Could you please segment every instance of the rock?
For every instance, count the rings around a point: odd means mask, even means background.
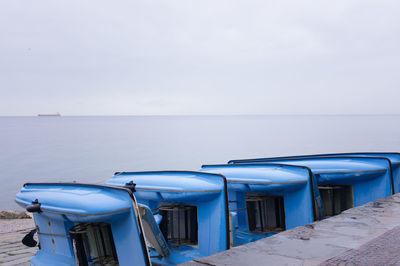
[[[31,216],[24,211],[8,210],[3,210],[1,211],[0,212],[0,219],[31,219]]]

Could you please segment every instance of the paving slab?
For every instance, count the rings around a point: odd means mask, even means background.
[[[370,241],[363,245],[359,248],[350,250],[344,253],[330,259],[320,264],[321,266],[342,265],[400,265],[400,226],[393,229]]]
[[[24,246],[21,241],[24,236],[31,230],[34,228],[34,223],[33,219],[0,219],[0,265],[4,266],[19,265],[29,265],[29,261],[34,255],[38,249],[37,247],[31,248]]]

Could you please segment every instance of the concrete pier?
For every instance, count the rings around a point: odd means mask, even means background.
[[[373,202],[360,207],[349,209],[341,214],[324,220],[283,232],[274,236],[241,246],[207,257],[197,259],[183,265],[192,266],[217,265],[400,265],[400,193],[390,197]]]

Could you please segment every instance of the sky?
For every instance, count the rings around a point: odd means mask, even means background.
[[[333,1],[243,0],[124,0],[117,1],[103,0],[1,0],[0,5],[0,115],[30,115],[59,112],[63,115],[132,115],[311,114],[400,114],[400,1],[342,0]]]

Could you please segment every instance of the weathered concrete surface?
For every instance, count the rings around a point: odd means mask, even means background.
[[[21,242],[22,238],[31,230],[34,228],[34,223],[33,219],[0,219],[0,265],[4,266],[19,265],[29,265],[29,261],[36,252],[38,247],[30,248],[24,246]]]
[[[353,249],[346,252],[336,257],[330,259],[320,264],[324,266],[337,265],[400,265],[400,225],[369,242],[363,245],[358,249]]]
[[[337,216],[318,222],[283,232],[274,236],[241,246],[204,258],[200,258],[185,264],[194,266],[205,265],[400,265],[400,209],[400,194],[358,207],[348,210]]]
[[[0,219],[31,219],[31,217],[28,213],[24,211],[10,210],[1,210],[0,213]]]

